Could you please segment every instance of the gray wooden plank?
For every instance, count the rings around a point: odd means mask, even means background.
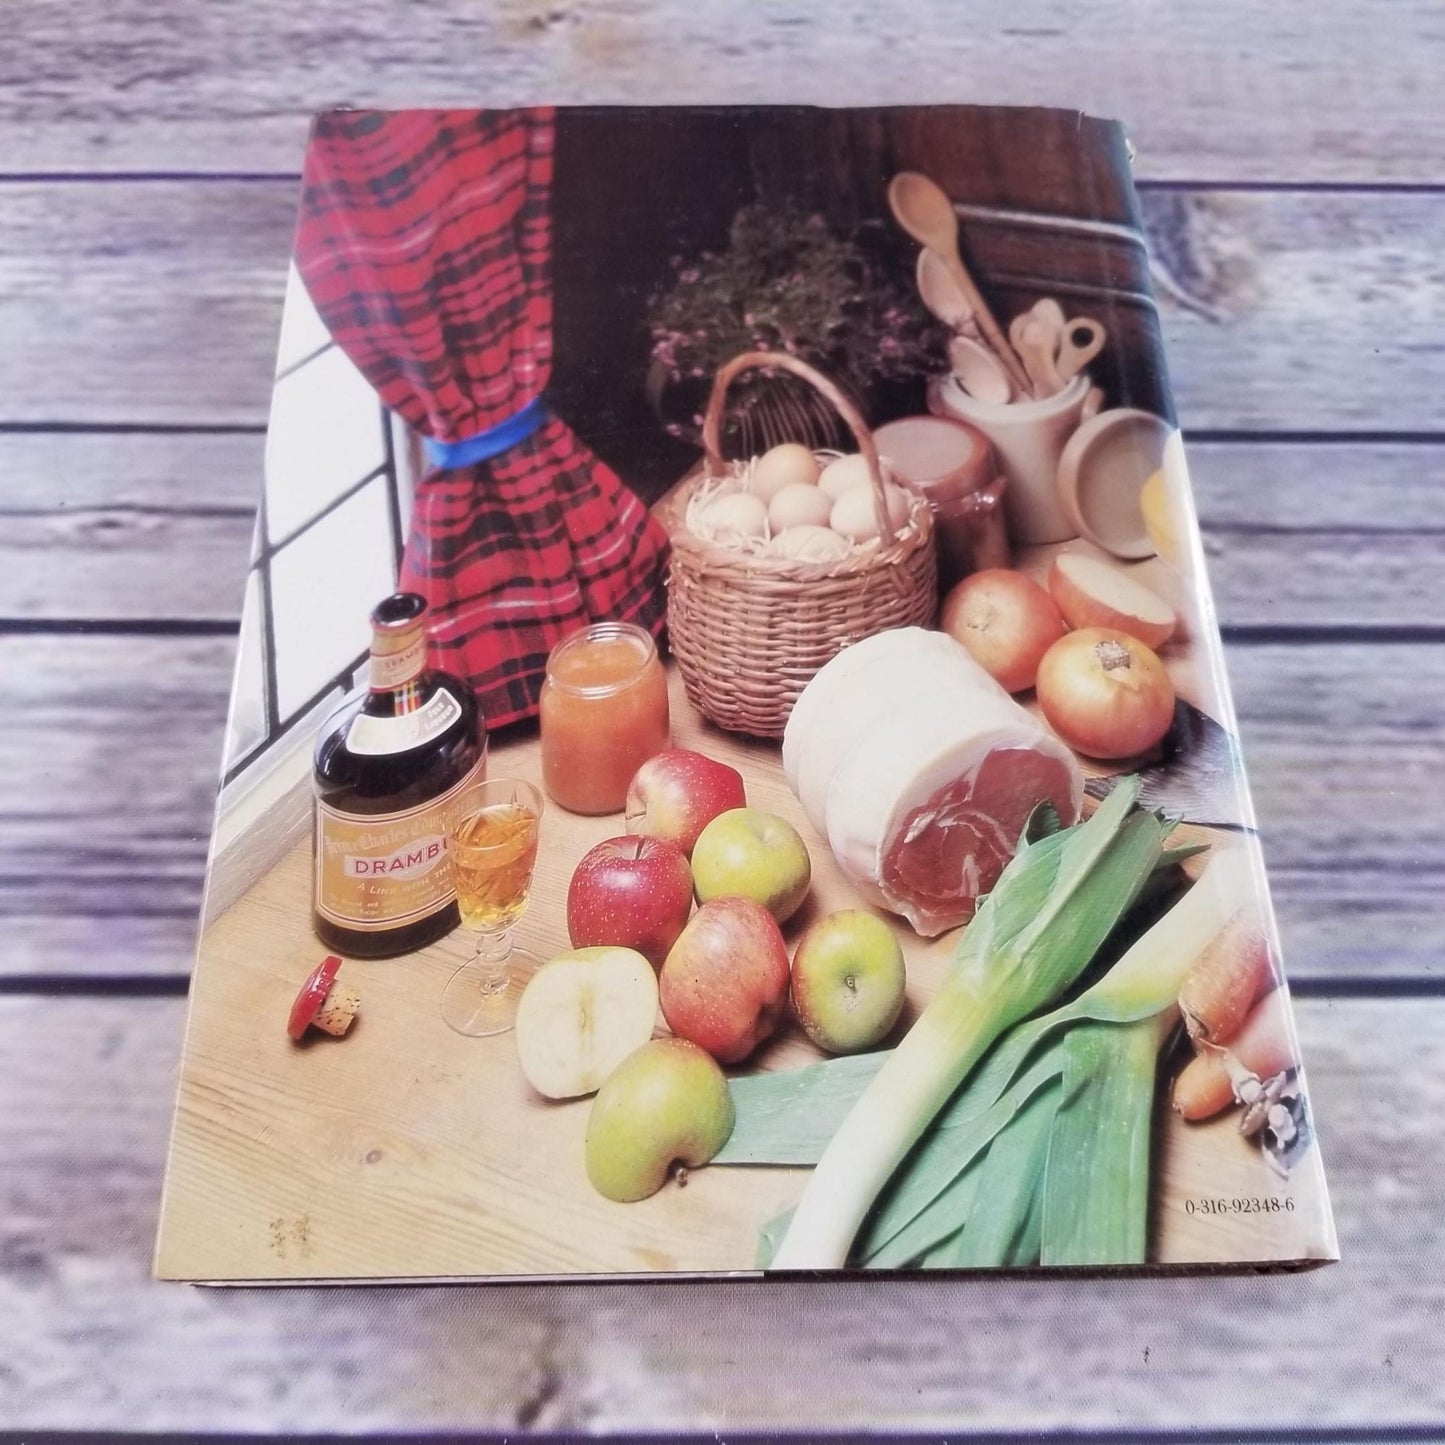
[[[117,619],[235,621],[239,618],[254,529],[254,516],[244,512],[206,516],[155,510],[110,507],[83,509],[69,507],[49,513],[0,513],[0,617],[74,620]]]
[[[264,437],[254,434],[41,431],[0,433],[0,618],[99,620],[136,619],[235,622],[239,615],[261,483]]]
[[[1445,1081],[1436,1063],[1445,1041],[1445,1001],[1301,1001],[1298,1018],[1345,1262],[1304,1275],[1138,1280],[950,1280],[512,1287],[502,1290],[209,1291],[151,1284],[147,1274],[184,1006],[180,1000],[11,998],[0,1001],[0,1063],[12,1107],[0,1114],[0,1299],[13,1342],[0,1375],[0,1416],[13,1428],[335,1431],[518,1428],[587,1431],[906,1428],[950,1431],[1147,1428],[1270,1431],[1271,1427],[1445,1423],[1445,1341],[1425,1324],[1445,1311],[1445,1242],[1436,1217],[1443,1169],[1434,1141]]]
[[[14,184],[4,186],[0,222],[0,332],[8,338],[0,368],[0,422],[79,422],[109,424],[263,425],[269,400],[297,195],[294,181],[260,185],[138,182],[118,185]]]
[[[1165,322],[1165,340],[1179,416],[1185,429],[1439,432],[1438,393],[1445,370],[1437,320],[1445,301],[1445,271],[1427,233],[1439,227],[1445,195],[1236,192],[1220,191],[1158,193],[1144,198],[1143,209]]]
[[[191,971],[198,929],[201,894],[201,869],[191,864],[178,878],[128,876],[105,887],[106,898],[91,900],[85,888],[70,887],[68,909],[64,890],[57,888],[51,897],[39,896],[33,879],[7,880],[0,886],[0,913],[4,919],[0,958],[0,977],[32,979],[43,987],[62,980],[94,978],[171,979],[180,988]]]
[[[0,725],[0,772],[8,781],[0,793],[0,912],[17,924],[0,931],[0,973],[153,972],[162,957],[168,971],[188,956],[214,805],[235,645],[232,638],[0,636],[0,671],[17,706]]]
[[[1227,439],[1195,435],[1186,427],[1186,450],[1202,528],[1224,535],[1257,531],[1338,533],[1352,541],[1362,533],[1379,533],[1386,544],[1398,536],[1436,532],[1442,528],[1441,495],[1445,488],[1445,438],[1389,441],[1325,437],[1301,440],[1262,435]],[[1418,585],[1428,586],[1431,579],[1421,578]]]
[[[6,185],[0,215],[0,274],[16,280],[0,289],[0,325],[11,342],[0,354],[0,422],[263,424],[296,203],[294,183],[148,181],[107,184],[26,183]],[[1433,323],[1445,300],[1436,240],[1445,222],[1445,194],[1196,191],[1145,196],[1151,239],[1168,280],[1161,303],[1180,416],[1188,430],[1436,432],[1445,361]]]
[[[0,775],[20,782],[0,794],[0,903],[21,923],[0,942],[0,973],[187,973],[218,772],[233,650],[230,638],[0,637],[0,670],[11,682],[12,704],[0,717]],[[1436,904],[1445,882],[1445,648],[1417,642],[1233,646],[1227,650],[1248,762],[1282,921],[1288,969],[1298,978],[1358,973],[1432,975],[1439,971],[1445,925]],[[46,919],[63,921],[52,935]]]
[[[0,1116],[6,1152],[0,1165],[0,1293],[6,1325],[5,1369],[0,1372],[0,1417],[7,1427],[209,1431],[330,1429],[349,1433],[436,1415],[427,1399],[461,1384],[478,1408],[477,1425],[516,1426],[518,1410],[544,1393],[551,1313],[523,1308],[501,1326],[469,1312],[463,1321],[436,1292],[215,1291],[155,1286],[149,1265],[184,1016],[183,1000],[52,1000],[28,998],[0,1000],[0,1053],[4,1053],[7,1107]],[[390,1364],[371,1358],[382,1339]]]
[[[254,514],[261,493],[264,436],[256,433],[203,433],[130,431],[70,432],[0,432],[0,513],[41,517],[78,512],[219,513]]]
[[[590,103],[680,103],[721,100],[896,104],[959,100],[1074,106],[1126,119],[1145,176],[1326,180],[1439,180],[1445,121],[1430,104],[1445,44],[1429,3],[1391,5],[1387,20],[1336,0],[1324,0],[1305,13],[1233,0],[1158,18],[1120,0],[1095,0],[1033,18],[1001,0],[972,6],[965,26],[947,0],[921,0],[903,12],[887,7],[807,3],[757,9],[740,0],[705,7],[676,0],[613,0],[573,7],[517,0],[480,8],[452,0],[430,6],[427,25],[401,25],[379,0],[298,8],[270,0],[184,26],[166,23],[136,0],[95,8],[74,0],[25,7],[7,40],[10,60],[0,113],[9,167],[37,170],[293,170],[299,168],[308,110],[349,100],[381,105],[512,104],[550,95]]]

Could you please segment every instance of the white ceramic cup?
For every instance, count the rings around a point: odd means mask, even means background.
[[[1064,447],[1082,419],[1092,384],[1087,373],[1080,372],[1059,392],[1051,396],[1001,405],[984,403],[967,394],[952,375],[935,378],[929,389],[929,407],[937,414],[968,421],[991,441],[1008,484],[1004,496],[1010,535],[1015,543],[1036,544],[1064,541],[1078,535],[1061,502],[1057,468]]]

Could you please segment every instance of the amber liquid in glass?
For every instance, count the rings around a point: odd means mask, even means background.
[[[511,930],[526,910],[537,853],[544,797],[531,781],[499,777],[462,791],[448,829],[447,848],[462,924],[475,940],[471,958],[451,977],[442,994],[442,1018],[452,1030],[472,1038],[508,1032],[514,1024],[518,1002],[529,978],[542,964],[542,959],[513,945]]]
[[[452,833],[454,875],[462,923],[467,929],[488,931],[509,928],[526,909],[538,846],[539,820],[535,812],[517,802],[494,804],[457,821]]]

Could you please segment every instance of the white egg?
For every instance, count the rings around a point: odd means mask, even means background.
[[[829,524],[832,530],[853,542],[865,542],[879,536],[872,489],[856,488],[845,493],[833,506]],[[893,485],[885,484],[888,512],[895,531],[907,521],[910,511],[909,495]]]
[[[795,560],[817,562],[840,560],[850,554],[851,548],[847,540],[826,526],[804,524],[791,527],[776,534],[768,546],[769,553]]]
[[[871,478],[866,459],[860,454],[853,454],[836,459],[825,466],[818,478],[817,485],[835,502],[851,489],[870,486]]]
[[[702,513],[703,520],[712,531],[716,540],[725,545],[749,538],[764,538],[767,534],[767,508],[759,498],[751,494],[738,492],[719,496],[707,503]]]
[[[785,443],[772,448],[757,459],[752,472],[750,490],[767,504],[784,488],[797,485],[813,486],[818,481],[819,469],[815,456],[807,447],[797,443]]]
[[[801,525],[827,526],[834,503],[816,485],[793,484],[784,488],[773,497],[768,508],[769,523],[775,533]]]

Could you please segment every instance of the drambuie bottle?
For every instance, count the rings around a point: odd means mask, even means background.
[[[446,934],[460,921],[446,845],[448,814],[460,790],[485,774],[486,733],[474,692],[456,677],[428,666],[424,599],[415,593],[396,593],[373,610],[369,691],[359,702],[351,701],[323,726],[314,754],[314,928],[321,941],[337,953],[357,957],[389,957],[418,949]]]

